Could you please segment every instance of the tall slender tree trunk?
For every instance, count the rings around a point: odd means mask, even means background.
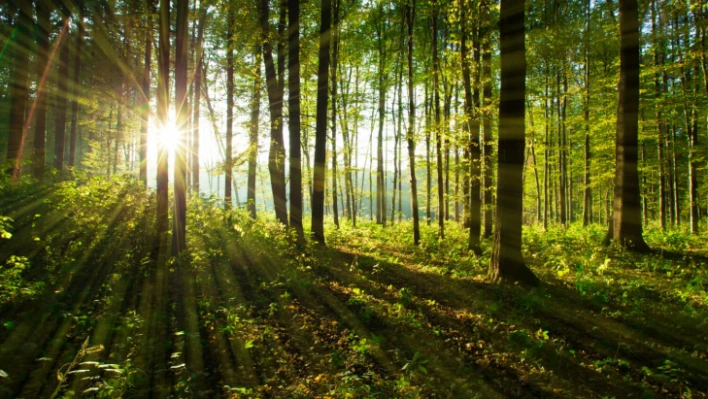
[[[564,228],[567,224],[566,184],[565,169],[565,154],[564,141],[565,119],[564,109],[565,103],[565,93],[561,93],[561,71],[557,71],[556,76],[556,101],[558,120],[557,154],[558,158],[559,182],[558,192],[560,223]]]
[[[642,173],[641,198],[642,206],[641,204],[642,213],[642,217],[643,225],[648,225],[648,204],[647,197],[648,193],[647,188],[647,174],[646,172],[647,168],[646,163],[645,144],[642,140],[640,148],[640,155],[642,166]]]
[[[426,207],[427,225],[430,226],[432,219],[431,207],[432,201],[432,181],[431,158],[431,134],[432,136],[430,118],[432,102],[428,92],[428,84],[426,81],[425,88],[425,115],[424,115],[426,124],[425,128],[426,136]]]
[[[227,107],[226,112],[227,116],[226,125],[226,140],[224,166],[225,170],[224,191],[225,208],[229,211],[232,207],[232,183],[233,163],[232,159],[233,125],[234,89],[234,51],[235,43],[234,39],[235,29],[235,7],[234,0],[228,0],[227,20],[226,61],[226,83]],[[267,0],[263,0],[267,10]]]
[[[672,182],[673,202],[675,218],[675,227],[680,227],[681,223],[681,209],[679,188],[678,159],[676,148],[676,141],[677,133],[676,122],[672,120],[672,125],[670,139],[671,143],[671,154],[672,158],[671,163],[672,172],[671,174]]]
[[[260,111],[261,89],[261,45],[256,45],[254,53],[254,77],[253,90],[251,104],[251,116],[249,134],[248,180],[247,183],[247,207],[250,215],[254,220],[257,216],[256,195],[257,160],[258,148],[258,138]]]
[[[689,216],[690,230],[692,234],[697,234],[699,229],[698,223],[699,219],[698,192],[698,187],[697,154],[699,142],[698,136],[699,126],[699,111],[695,103],[691,108],[691,113],[690,120],[686,121],[693,124],[688,138],[689,142],[689,203]],[[697,78],[699,73],[698,66],[695,66],[693,75],[694,85],[694,94],[697,98],[700,92]]]
[[[549,133],[550,128],[549,123],[549,92],[548,75],[546,72],[545,85],[544,115],[545,123],[544,148],[544,203],[543,226],[544,231],[546,231],[548,227],[548,221],[550,214],[549,209],[551,205],[549,197],[549,184],[550,164],[549,160],[550,156],[550,152],[549,150],[550,146]]]
[[[473,47],[476,66],[475,86],[473,91],[468,40],[467,21],[471,19],[467,17],[468,1],[462,0],[460,5],[461,15],[461,55],[464,93],[464,108],[466,120],[465,126],[467,133],[466,138],[468,142],[467,155],[469,166],[467,170],[469,193],[466,197],[465,206],[467,208],[466,217],[469,228],[468,248],[477,254],[481,252],[480,244],[481,214],[481,201],[480,190],[481,160],[479,112],[479,93],[478,86],[481,73],[479,69],[480,51],[479,41],[482,35],[480,32],[474,33]]]
[[[261,0],[261,26],[264,39],[263,52],[266,76],[266,85],[269,101],[271,135],[268,166],[270,175],[276,219],[284,225],[288,225],[285,177],[285,155],[283,135],[283,110],[285,53],[283,41],[286,8],[281,3],[278,31],[278,43],[277,47],[278,57],[277,72],[273,57],[273,47],[269,38],[269,9],[268,0]]]
[[[493,154],[492,124],[491,111],[487,110],[482,114],[483,120],[483,154],[482,154],[484,165],[483,171],[484,181],[483,191],[484,199],[484,221],[483,238],[491,237],[493,228],[493,190]],[[483,86],[483,107],[488,108],[492,102],[491,50],[491,35],[488,31],[483,40],[482,56],[483,68],[482,72]]]
[[[377,34],[378,51],[379,55],[378,76],[378,88],[379,92],[378,101],[378,108],[379,124],[377,140],[377,180],[376,191],[377,195],[376,206],[377,206],[376,219],[377,224],[381,224],[386,225],[386,200],[385,193],[386,179],[384,167],[384,131],[385,113],[386,89],[386,60],[385,35],[386,23],[384,15],[383,3],[379,3],[378,9]]]
[[[33,175],[40,180],[44,175],[46,158],[47,105],[48,94],[46,84],[50,69],[49,64],[49,35],[52,28],[50,22],[50,15],[52,10],[51,3],[46,1],[36,1],[36,7],[37,19],[38,23],[36,65],[36,71],[37,91],[34,142]]]
[[[339,48],[339,37],[338,33],[339,25],[339,0],[331,0],[333,9],[334,19],[334,26],[332,29],[331,80],[332,105],[331,106],[331,135],[332,151],[331,155],[332,171],[332,207],[335,227],[339,229],[339,218],[337,180],[337,143],[336,139],[337,131],[336,127],[337,107],[338,96],[337,89],[337,75]]]
[[[652,1],[652,36],[654,44],[654,65],[657,70],[654,75],[654,86],[657,132],[657,154],[659,189],[659,217],[662,230],[666,231],[666,181],[664,167],[664,133],[665,125],[662,119],[662,107],[660,103],[661,97],[661,89],[660,80],[661,74],[658,70],[661,65],[661,57],[656,20],[658,15],[657,10],[657,0]]]
[[[498,204],[497,208],[495,236],[489,270],[489,278],[495,283],[518,282],[534,286],[539,285],[539,280],[525,264],[521,250],[522,241],[523,191],[523,178],[525,142],[525,81],[526,69],[524,11],[524,0],[501,0],[499,30],[500,28],[501,83],[499,113],[499,130],[497,198]]]
[[[166,127],[168,123],[168,117],[170,98],[169,90],[170,48],[170,0],[160,0],[159,21],[158,75],[157,99],[158,103],[157,115],[159,123],[161,127]],[[168,152],[163,140],[158,140],[157,183],[157,229],[160,241],[160,248],[162,253],[166,243],[164,235],[168,229],[168,211],[169,207],[168,198]]]
[[[78,117],[80,90],[79,86],[81,70],[81,58],[82,44],[84,32],[84,25],[83,21],[84,17],[83,5],[81,0],[76,3],[79,10],[79,16],[77,22],[78,28],[74,50],[74,64],[72,88],[72,94],[70,142],[68,166],[74,168],[76,161],[77,134],[78,128]]]
[[[140,181],[147,186],[148,182],[147,172],[149,115],[150,115],[150,90],[151,76],[150,78],[152,60],[153,24],[153,20],[151,15],[154,11],[153,8],[154,0],[146,0],[146,9],[149,13],[146,17],[145,49],[142,80],[142,94],[139,96],[141,117],[139,153],[140,164],[139,169]]]
[[[637,0],[620,0],[619,4],[620,14],[620,43],[621,47],[619,92],[617,122],[616,159],[616,167],[612,226],[608,236],[614,241],[638,251],[645,251],[649,249],[642,236],[642,227],[638,172],[638,123],[639,101],[639,21]]]
[[[398,152],[402,125],[401,121],[402,117],[402,96],[403,74],[403,64],[402,60],[403,52],[403,46],[405,34],[405,18],[402,14],[399,53],[397,57],[396,67],[397,81],[397,88],[396,92],[397,104],[396,108],[397,118],[395,114],[393,123],[395,124],[394,141],[394,173],[392,189],[391,214],[390,217],[392,225],[395,221],[396,207],[396,197],[400,191],[397,186],[401,178],[401,171],[399,165],[400,156]]]
[[[68,37],[68,24],[65,24],[67,38],[59,43],[59,69],[57,77],[57,90],[55,100],[55,131],[54,168],[62,173],[64,168],[66,129],[68,101],[68,81],[66,77],[69,76],[70,49]],[[63,16],[67,20],[71,18],[69,10],[65,7],[61,7]]]
[[[590,130],[590,67],[589,44],[590,15],[591,9],[591,1],[587,0],[586,5],[586,23],[585,25],[586,31],[584,55],[584,95],[584,123],[585,127],[584,150],[584,164],[583,217],[583,227],[592,222],[592,195],[590,169],[591,163]]]
[[[300,96],[300,0],[288,0],[289,14],[288,39],[288,78],[289,94],[288,105],[289,113],[288,124],[290,144],[290,157],[289,161],[290,173],[290,227],[296,230],[298,244],[304,244],[304,235],[302,222],[303,206],[302,179],[300,116],[301,109]]]
[[[321,0],[321,16],[319,45],[317,99],[315,148],[314,165],[312,211],[312,230],[315,240],[323,245],[325,240],[323,222],[324,214],[326,159],[326,145],[328,96],[328,76],[330,60],[331,18],[331,0]]]
[[[31,35],[32,11],[29,2],[13,0],[18,12],[14,24],[14,32],[9,40],[13,41],[10,56],[13,66],[9,87],[11,101],[10,102],[9,134],[7,148],[7,160],[11,167],[6,172],[15,182],[19,174],[26,131],[25,126],[25,110],[28,99],[28,76],[29,50],[31,46]],[[66,56],[68,63],[68,52]],[[68,29],[67,24],[64,29]]]
[[[180,255],[186,248],[186,225],[187,149],[190,115],[188,103],[188,84],[187,79],[188,57],[188,22],[189,0],[176,0],[176,28],[175,51],[175,97],[176,119],[178,133],[178,144],[174,156],[174,205],[172,255]]]
[[[409,110],[407,140],[410,172],[411,198],[411,211],[413,222],[414,245],[420,244],[420,227],[418,206],[417,185],[415,154],[415,129],[416,109],[414,89],[414,68],[413,64],[414,42],[414,29],[416,5],[416,0],[412,0],[410,4],[406,6],[407,12],[407,52],[408,74],[408,90]]]
[[[432,47],[431,45],[433,68],[433,98],[434,126],[436,137],[437,171],[438,201],[438,207],[437,212],[439,229],[438,233],[439,239],[444,239],[445,217],[445,203],[443,175],[443,164],[441,124],[441,118],[439,84],[439,76],[440,70],[438,52],[438,24],[439,2],[436,0],[433,6],[432,35]]]
[[[193,114],[192,121],[193,121],[191,153],[191,176],[193,193],[198,197],[200,193],[200,114],[201,92],[203,69],[203,41],[207,12],[207,8],[203,0],[200,1],[199,18],[197,31],[196,50],[196,57],[194,77],[193,83],[194,87],[193,92]]]

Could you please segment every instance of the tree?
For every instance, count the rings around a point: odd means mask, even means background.
[[[158,75],[158,83],[157,92],[158,96],[157,113],[159,124],[165,135],[164,130],[168,128],[169,93],[170,41],[169,33],[170,29],[170,0],[160,0],[159,21]],[[164,241],[163,237],[168,228],[168,210],[169,206],[168,199],[168,153],[163,140],[158,140],[157,179],[157,230],[160,240],[161,250]]]
[[[637,0],[619,0],[620,40],[621,51],[620,60],[620,78],[618,88],[619,94],[617,114],[617,135],[615,148],[616,162],[613,215],[608,237],[613,241],[637,251],[648,251],[649,249],[642,236],[642,227],[638,170],[638,135],[640,67],[639,58],[639,21]]]
[[[465,191],[465,207],[467,211],[465,224],[469,227],[469,237],[468,248],[478,254],[482,251],[480,245],[481,213],[480,180],[480,152],[479,94],[478,85],[481,72],[476,68],[475,85],[473,93],[471,79],[471,70],[468,44],[467,13],[468,3],[462,0],[460,5],[461,33],[461,40],[460,55],[461,59],[464,91],[464,99],[465,123],[467,147],[465,155],[469,163],[467,170],[467,185],[469,192]],[[477,33],[474,42],[474,54],[475,60],[480,60],[480,53],[479,42],[481,33]]]
[[[302,221],[303,205],[301,157],[300,108],[300,5],[299,0],[288,0],[289,14],[288,39],[288,74],[289,96],[288,104],[289,114],[288,123],[290,143],[290,157],[289,161],[290,171],[290,227],[295,230],[300,244],[304,243],[304,235]]]
[[[407,136],[408,150],[411,181],[410,179],[411,189],[411,213],[413,221],[414,244],[418,245],[420,241],[419,212],[418,208],[417,187],[415,155],[415,140],[414,136],[415,128],[415,107],[413,55],[414,45],[413,37],[416,6],[416,1],[412,0],[411,4],[407,6],[406,20],[408,29],[407,34],[408,84],[409,110],[409,126]]]
[[[288,225],[285,177],[285,155],[283,135],[283,123],[282,119],[283,111],[285,55],[283,40],[285,25],[285,15],[286,9],[282,0],[280,6],[280,12],[277,36],[278,40],[277,48],[278,60],[277,72],[273,56],[273,48],[269,32],[269,7],[268,0],[261,0],[260,7],[261,28],[263,36],[263,54],[266,76],[266,85],[269,102],[271,135],[268,166],[271,178],[271,183],[276,219],[284,225]]]
[[[330,60],[331,16],[331,0],[321,0],[321,15],[318,62],[318,78],[317,93],[315,147],[312,204],[312,230],[315,240],[321,244],[325,243],[323,218],[325,193],[324,189],[326,168],[327,119],[328,99],[328,76]]]
[[[251,103],[251,115],[249,137],[248,177],[247,186],[247,206],[249,213],[254,220],[256,217],[256,181],[259,125],[261,90],[261,78],[260,74],[261,66],[261,46],[257,45],[254,50],[254,74],[253,93]]]
[[[386,58],[386,45],[385,38],[387,25],[383,2],[379,2],[376,9],[375,21],[376,27],[376,35],[378,54],[378,114],[379,120],[377,142],[377,159],[376,210],[376,223],[386,225],[386,176],[384,168],[384,133],[385,107],[387,87]]]
[[[148,131],[150,108],[150,95],[152,55],[153,29],[153,20],[151,16],[153,9],[153,0],[146,0],[146,13],[148,14],[146,18],[145,45],[145,49],[142,80],[142,92],[139,98],[141,106],[140,148],[139,150],[140,174],[140,181],[147,186],[148,182],[147,173]]]
[[[80,93],[79,90],[81,70],[82,46],[84,31],[84,7],[82,3],[83,0],[78,0],[76,3],[79,15],[77,22],[78,28],[74,48],[74,59],[73,72],[72,93],[71,116],[70,144],[69,153],[68,166],[72,168],[75,167],[76,160],[77,138],[78,122],[79,100]]]
[[[439,0],[436,0],[433,6],[432,27],[432,44],[431,49],[432,53],[433,73],[433,97],[434,127],[436,138],[437,169],[438,203],[438,208],[437,212],[439,229],[438,234],[440,239],[444,239],[445,215],[445,199],[443,181],[443,167],[442,144],[441,119],[439,89],[439,78],[440,70],[438,48],[438,30],[439,8]]]
[[[197,32],[195,69],[194,76],[193,124],[191,153],[192,189],[196,196],[199,196],[200,190],[200,126],[200,114],[201,92],[203,69],[203,62],[204,56],[203,45],[205,24],[206,24],[207,11],[204,0],[200,1],[199,18]]]
[[[188,15],[189,11],[188,0],[176,0],[176,29],[175,52],[175,101],[178,142],[174,158],[174,199],[173,236],[173,244],[172,249],[173,255],[179,255],[186,247],[186,191],[187,165],[186,161],[188,137],[189,115],[187,83],[188,51]]]
[[[54,155],[54,168],[61,173],[64,168],[65,146],[65,138],[67,117],[68,99],[68,91],[67,76],[69,76],[69,60],[70,56],[69,49],[69,22],[71,15],[66,5],[59,7],[65,21],[62,33],[62,39],[59,43],[59,69],[57,77],[57,91],[55,95],[55,132]]]
[[[234,39],[235,29],[235,7],[234,0],[228,0],[227,21],[227,38],[226,42],[227,48],[226,54],[227,72],[226,82],[227,108],[225,158],[224,162],[225,174],[224,188],[225,209],[230,210],[232,206],[232,178],[233,168],[232,153],[233,137],[234,77],[234,51],[235,43]]]
[[[496,225],[493,249],[489,270],[489,278],[495,283],[518,282],[534,286],[539,285],[540,281],[524,263],[522,252],[523,176],[525,141],[525,121],[526,61],[524,15],[525,0],[501,0],[499,29],[500,33],[501,79],[499,114],[499,132]]]
[[[35,126],[34,143],[33,173],[36,178],[42,178],[44,174],[46,155],[47,100],[48,96],[47,89],[47,77],[49,73],[48,65],[49,51],[49,37],[51,28],[50,21],[50,15],[52,10],[51,3],[47,1],[37,1],[35,4],[36,8],[38,32],[37,37],[37,46],[36,73],[37,89]]]
[[[15,41],[11,45],[12,74],[10,84],[10,109],[9,134],[7,148],[7,161],[11,166],[5,171],[14,180],[18,178],[24,142],[25,110],[28,98],[28,70],[30,41],[31,5],[27,2],[14,0],[12,5],[17,9],[14,33],[10,40]]]

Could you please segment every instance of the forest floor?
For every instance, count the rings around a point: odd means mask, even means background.
[[[270,220],[252,221],[240,211],[227,217],[214,199],[189,201],[188,252],[178,259],[154,258],[154,198],[146,197],[140,189],[122,180],[96,181],[40,186],[30,183],[0,187],[0,216],[0,243],[0,398],[73,397],[382,398],[491,398],[500,397],[587,398],[707,398],[708,382],[708,235],[692,236],[678,230],[662,232],[650,229],[645,236],[654,253],[639,255],[601,245],[605,230],[600,226],[542,229],[531,226],[524,231],[525,259],[544,284],[538,289],[491,285],[485,281],[490,241],[485,241],[481,258],[467,252],[465,232],[450,221],[444,242],[438,241],[436,226],[422,226],[422,245],[413,247],[410,222],[384,227],[365,221],[356,228],[347,223],[337,230],[327,225],[328,246],[297,249],[290,234]]]

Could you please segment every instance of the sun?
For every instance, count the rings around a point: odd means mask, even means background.
[[[174,119],[170,118],[164,126],[159,130],[158,139],[160,144],[164,146],[166,150],[170,153],[174,153],[180,145],[181,133],[176,124]]]

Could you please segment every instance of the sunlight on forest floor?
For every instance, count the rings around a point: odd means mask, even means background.
[[[181,261],[154,262],[154,198],[146,198],[141,189],[118,179],[96,180],[84,185],[66,182],[53,189],[26,183],[2,189],[0,207],[0,230],[7,232],[0,243],[1,279],[0,298],[0,397],[166,397],[305,398],[640,397],[707,397],[708,385],[708,314],[706,236],[649,230],[645,237],[657,253],[640,256],[600,245],[606,230],[601,226],[524,230],[525,258],[544,283],[539,289],[490,285],[485,280],[490,241],[485,241],[484,254],[478,259],[466,250],[466,232],[450,221],[447,240],[438,242],[435,227],[424,227],[421,247],[413,247],[409,223],[385,227],[364,223],[355,229],[346,223],[339,231],[328,225],[328,248],[310,246],[298,251],[287,231],[269,220],[251,221],[243,212],[233,212],[230,224],[215,200],[191,201],[188,208],[188,252]]]

